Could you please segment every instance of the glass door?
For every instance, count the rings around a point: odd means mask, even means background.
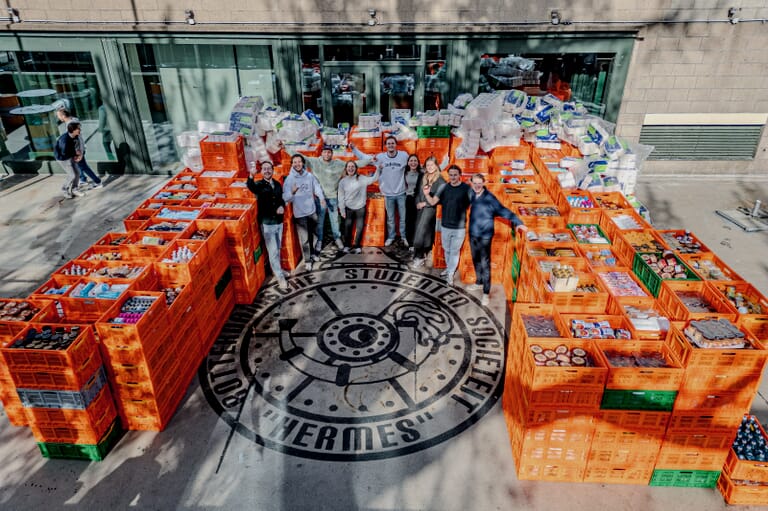
[[[424,105],[418,90],[423,90],[423,84],[419,83],[419,74],[415,65],[383,65],[379,63],[362,63],[335,65],[331,62],[326,62],[323,71],[323,86],[331,98],[330,104],[326,103],[324,110],[326,125],[335,126],[341,123],[357,124],[359,115],[363,113],[382,113],[382,121],[389,121],[392,109],[409,109],[413,113]]]

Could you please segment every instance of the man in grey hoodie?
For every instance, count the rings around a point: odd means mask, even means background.
[[[313,240],[317,226],[317,212],[315,202],[315,196],[319,200],[321,207],[326,208],[326,203],[322,188],[317,178],[306,170],[304,155],[294,154],[291,159],[291,170],[283,185],[283,198],[286,203],[292,204],[293,212],[293,219],[301,245],[304,259],[304,268],[308,271],[313,270],[313,262],[318,259],[314,247]]]
[[[321,207],[318,213],[318,222],[316,234],[317,241],[315,247],[315,252],[320,252],[322,248],[323,235],[326,213],[329,217],[332,234],[337,248],[343,249],[344,245],[341,239],[337,196],[339,181],[343,176],[346,161],[333,159],[333,147],[325,145],[322,150],[320,158],[314,157],[306,158],[307,165],[320,183],[326,198],[327,207]],[[373,157],[366,157],[356,161],[358,167],[366,166]]]

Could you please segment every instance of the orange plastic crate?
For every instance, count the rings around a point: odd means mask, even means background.
[[[25,369],[17,368],[11,374],[14,383],[17,388],[24,389],[57,390],[71,390],[78,391],[83,387],[103,363],[98,349],[94,349],[84,363],[77,367],[66,367],[58,368],[52,371],[42,371],[38,369]]]
[[[155,260],[166,250],[168,245],[179,236],[179,233],[171,232],[156,232],[135,231],[129,234],[127,238],[123,244],[131,255],[142,259],[140,260]]]
[[[157,278],[151,263],[140,261],[100,261],[95,263],[91,272],[86,278],[99,282],[133,284],[137,286],[152,286]],[[125,269],[136,276],[128,278],[109,276],[111,275],[124,274]]]
[[[561,324],[557,319],[557,313],[555,307],[550,304],[528,303],[516,303],[512,310],[512,319],[510,334],[510,355],[515,354],[523,355],[527,356],[526,348],[528,343],[551,342],[560,339],[564,340],[568,338],[568,332],[561,329]],[[559,333],[558,337],[537,337],[529,334],[526,328],[524,316],[540,316],[551,318],[555,329]]]
[[[684,374],[684,370],[669,347],[655,341],[600,341],[596,343],[599,347],[605,363],[608,368],[608,374],[606,382],[606,388],[611,389],[634,390],[677,391],[681,386]],[[631,356],[636,353],[660,353],[666,362],[667,367],[624,367],[612,365],[605,352],[616,353],[625,356]]]
[[[156,217],[152,217],[139,227],[137,230],[151,232],[170,232],[177,233],[179,238],[186,238],[188,235],[193,221],[187,220],[170,220]]]
[[[756,394],[756,389],[745,388],[740,390],[730,391],[722,391],[702,389],[691,390],[683,389],[679,392],[675,401],[674,411],[689,411],[696,410],[704,414],[710,414],[722,416],[733,416],[740,417],[749,410]]]
[[[686,230],[659,230],[658,233],[665,245],[678,254],[696,254],[704,252],[711,252],[711,250],[705,245],[692,233]],[[684,244],[679,241],[678,237],[689,239],[688,243]]]
[[[177,361],[178,353],[161,349],[157,349],[151,358],[145,358],[144,362],[132,364],[112,363],[108,365],[108,372],[113,383],[119,385],[121,391],[127,386],[149,382],[167,382]],[[171,339],[170,330],[165,329],[163,339]],[[168,348],[173,347],[177,350],[182,346],[174,346],[172,342],[168,342]]]
[[[679,409],[673,410],[669,423],[669,430],[677,430],[689,432],[728,432],[737,431],[743,415],[737,407],[728,406],[722,410],[707,411],[705,410],[689,410]]]
[[[725,298],[731,308],[741,316],[761,315],[768,316],[768,299],[761,293],[754,286],[747,282],[720,282],[716,281],[711,283]]]
[[[666,248],[657,234],[651,229],[637,230],[616,231],[611,235],[612,249],[626,267],[632,268],[636,252],[663,252]],[[646,240],[642,245],[639,240]],[[649,247],[653,250],[644,250]]]
[[[681,258],[702,280],[713,281],[744,281],[739,275],[712,252],[706,252],[697,254],[681,254]],[[710,268],[715,267],[714,273]]]
[[[652,473],[664,436],[664,431],[637,431],[607,427],[600,424],[596,425],[591,447],[588,456],[588,467],[591,465],[609,467],[632,467],[638,465],[650,466]],[[650,471],[647,476],[650,480]]]
[[[594,275],[583,274],[579,274],[579,286],[583,286],[590,285],[597,289],[597,292],[556,292],[548,290],[548,284],[542,277],[535,283],[540,291],[539,296],[541,301],[545,303],[554,303],[560,312],[581,313],[604,313],[608,305],[609,294],[604,289],[602,285]]]
[[[508,163],[515,160],[522,160],[531,165],[531,147],[528,145],[521,145],[519,146],[501,146],[494,149],[491,155],[491,165],[495,171],[510,164]]]
[[[756,373],[746,373],[711,370],[706,371],[687,371],[681,386],[681,390],[704,392],[757,392],[760,382],[762,374],[758,372]]]
[[[738,349],[709,349],[694,347],[681,331],[675,328],[670,332],[669,345],[684,367],[697,370],[716,371],[722,374],[732,373],[746,374],[761,373],[764,368],[768,354],[764,345],[748,333],[747,340],[752,348]]]
[[[629,323],[627,319],[620,315],[600,314],[577,314],[564,312],[558,315],[559,326],[562,331],[567,332],[568,338],[581,339],[590,339],[596,342],[596,347],[602,347],[604,342],[609,342],[610,339],[599,337],[576,337],[573,331],[573,320],[580,320],[593,323],[602,321],[606,322],[614,329],[621,329],[629,331]]]
[[[0,311],[5,311],[7,314],[0,315],[0,343],[12,340],[29,322],[54,322],[58,317],[55,306],[54,301],[35,299],[8,299],[2,298],[0,301]],[[11,313],[15,309],[17,313]],[[0,356],[0,362],[3,360]]]
[[[42,408],[23,408],[28,419],[29,423],[44,424],[51,426],[60,425],[66,427],[69,425],[92,427],[99,424],[106,417],[116,418],[116,411],[112,394],[108,385],[105,385],[91,402],[86,409]]]
[[[590,385],[598,385],[602,387],[605,383],[607,375],[607,369],[597,353],[597,349],[594,343],[588,340],[574,340],[537,341],[524,348],[528,353],[523,356],[519,374],[520,380],[529,388],[533,390],[544,389],[557,386]],[[565,346],[570,349],[579,348],[587,352],[589,358],[592,362],[592,366],[580,367],[558,367],[536,366],[534,356],[530,349],[533,344],[540,346],[544,350],[554,350],[559,346]]]
[[[596,427],[605,427],[610,426],[614,428],[636,431],[651,431],[665,433],[672,413],[663,411],[646,411],[624,410],[601,410],[595,413]]]
[[[32,328],[40,332],[45,327],[49,327],[54,331],[58,328],[71,329],[73,325],[46,324],[40,323],[31,323],[25,328],[10,342],[4,345],[0,351],[5,364],[11,374],[17,369],[46,371],[69,370],[81,366],[93,353],[98,348],[90,325],[78,325],[80,329],[79,336],[64,350],[48,349],[12,348],[17,341],[23,340]]]
[[[200,273],[207,273],[207,268],[209,264],[209,259],[206,245],[202,242],[184,240],[175,240],[168,247],[166,251],[154,264],[155,270],[159,277],[178,282],[188,282],[197,279]],[[188,261],[180,262],[172,262],[173,253],[183,249],[188,249],[193,255]],[[206,276],[202,276],[206,281],[210,279]]]
[[[601,211],[597,206],[595,201],[591,193],[585,190],[561,190],[557,196],[557,203],[559,208],[564,211],[567,219],[567,223],[588,224],[598,224],[601,217]],[[582,201],[585,205],[583,206],[573,205],[569,199]]]
[[[656,465],[657,469],[721,470],[736,432],[715,434],[711,433],[689,433],[668,430],[660,449]]]
[[[634,208],[627,200],[623,193],[619,192],[597,192],[592,194],[599,208],[609,210],[632,209]]]
[[[617,210],[613,210],[601,209],[599,224],[601,228],[612,241],[619,232],[630,230],[644,230],[653,228],[633,209]]]
[[[601,461],[590,462],[587,465],[582,482],[618,484],[632,484],[647,485],[652,477],[654,467],[654,463],[632,463],[631,466],[621,467],[605,466]]]
[[[72,444],[84,444],[97,445],[113,422],[117,415],[114,406],[113,406],[103,412],[101,416],[96,419],[89,424],[77,423],[54,423],[54,424],[30,422],[29,426],[37,442],[63,443]]]
[[[764,344],[768,343],[768,316],[756,316],[744,315],[739,318],[738,324],[743,327],[753,336]]]
[[[620,314],[626,317],[629,323],[633,339],[657,341],[665,341],[669,334],[669,329],[665,330],[642,328],[643,324],[636,325],[629,316],[628,310],[634,308],[642,310],[648,310],[652,309],[656,311],[661,318],[665,317],[664,313],[653,297],[615,297],[609,302],[608,312],[612,314]]]
[[[620,298],[651,298],[652,296],[646,287],[630,269],[622,268],[598,268],[593,271],[600,279],[603,286],[611,296],[611,299],[614,301]],[[615,286],[610,286],[609,283],[618,281]],[[631,282],[635,283],[636,287],[632,286]]]
[[[745,480],[761,482],[768,484],[768,462],[742,459],[740,459],[734,450],[730,449],[724,466],[724,470],[732,480]],[[766,432],[761,425],[757,423],[760,433],[764,438],[768,438]]]
[[[94,243],[94,246],[117,246],[122,245],[125,240],[126,242],[128,235],[129,237],[130,232],[110,232],[101,237],[98,241]]]
[[[115,303],[111,309],[105,313],[101,321],[95,324],[101,343],[108,349],[114,346],[140,346],[148,350],[152,350],[152,343],[160,342],[158,333],[165,331],[168,321],[168,310],[166,304],[166,298],[164,293],[149,291],[129,291]],[[122,305],[130,298],[136,296],[151,296],[156,298],[152,304],[136,323],[110,323],[111,318],[119,316]]]
[[[722,472],[717,482],[717,487],[728,504],[737,505],[756,505],[763,506],[768,505],[768,485],[736,484],[733,479],[727,472]]]
[[[557,216],[543,216],[541,212],[548,211],[558,210],[555,204],[543,204],[519,206],[515,206],[511,208],[525,224],[530,229],[537,230],[543,228],[549,228],[560,229],[565,228],[566,220],[559,211]]]
[[[517,465],[517,478],[521,480],[535,480],[559,482],[583,482],[584,474],[586,467],[586,462],[582,462],[571,464],[564,463],[558,464],[554,464],[543,462],[525,462]]]
[[[685,321],[710,318],[723,318],[734,322],[737,318],[732,309],[728,306],[725,298],[719,293],[715,287],[705,281],[677,280],[662,280],[657,300],[673,321]],[[702,301],[706,303],[716,311],[712,312],[691,312],[680,299],[678,293],[696,293]]]

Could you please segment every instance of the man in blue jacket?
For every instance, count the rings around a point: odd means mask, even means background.
[[[478,173],[472,176],[472,191],[469,224],[470,246],[476,277],[476,283],[467,287],[469,291],[483,290],[482,303],[486,307],[489,303],[489,297],[491,285],[490,266],[491,243],[494,233],[494,218],[499,217],[509,220],[516,229],[516,235],[523,235],[528,230],[517,215],[502,205],[496,197],[485,188],[485,178],[482,174]]]

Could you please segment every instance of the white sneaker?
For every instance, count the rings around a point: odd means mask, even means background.
[[[387,247],[391,246],[394,241],[394,239],[393,238],[390,238],[386,239],[384,246]]]
[[[307,271],[312,271],[313,269],[313,263],[310,261],[306,262],[305,261],[304,268]]]
[[[444,269],[439,275],[442,277],[444,277],[448,276],[449,272],[448,269]]]
[[[445,275],[445,279],[448,286],[453,286],[454,284],[454,274],[452,273]]]
[[[279,288],[282,290],[288,290],[288,283],[285,277],[282,276],[277,278]]]
[[[346,247],[346,246],[342,248],[342,251],[345,253],[350,253],[351,250],[350,247]]]
[[[322,245],[322,241],[320,240],[319,239],[316,243],[314,248],[316,252],[321,252],[323,247]]]
[[[103,188],[103,183],[97,183],[99,184],[95,184],[90,188],[93,189],[99,189]]]
[[[79,190],[75,189],[72,189],[70,193],[72,197],[81,197],[85,196],[85,193]]]
[[[311,262],[316,262],[320,261],[320,256],[317,254],[315,254],[311,256],[310,259]]]
[[[474,283],[476,284],[472,284],[466,287],[466,290],[471,291],[477,291],[482,289],[484,287],[480,284]]]
[[[351,253],[356,254],[360,254],[362,253],[362,249],[359,247],[357,247],[353,249],[352,248]]]
[[[409,248],[409,244],[405,238],[401,238],[402,246],[405,248]]]
[[[336,238],[335,241],[335,243],[338,249],[343,249],[344,247],[344,245],[341,239],[342,238]]]
[[[488,294],[483,294],[481,301],[481,304],[484,306],[488,306],[490,302]]]
[[[410,266],[413,268],[420,268],[424,266],[425,262],[426,261],[422,258],[414,258]]]

